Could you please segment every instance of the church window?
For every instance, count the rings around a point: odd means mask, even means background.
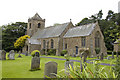
[[[81,37],[81,43],[82,47],[85,47],[86,43],[86,37]]]
[[[65,49],[67,49],[67,42],[65,45]]]
[[[38,28],[40,28],[41,24],[39,22],[38,24]]]
[[[98,31],[95,36],[95,46],[96,48],[100,48],[100,33]]]
[[[46,42],[47,41],[43,40],[43,47],[45,50],[46,46]]]
[[[51,48],[54,48],[54,42],[52,38],[51,41]]]
[[[29,23],[29,29],[31,29],[31,23]]]

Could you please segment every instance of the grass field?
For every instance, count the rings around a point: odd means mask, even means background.
[[[58,63],[58,71],[58,75],[64,75],[64,72],[60,73],[59,72],[60,71],[63,69],[64,69],[64,64],[65,60],[60,60],[45,58],[40,58],[40,69],[42,70],[34,71],[29,71],[31,67],[31,61],[32,57],[30,56],[26,56],[22,55],[22,58],[17,58],[18,54],[16,54],[16,56],[15,60],[3,60],[2,63],[2,78],[43,78],[44,76],[44,69],[45,63],[49,62],[50,61],[54,61]],[[87,64],[90,68],[94,69],[94,68],[92,64]],[[59,56],[47,56],[50,57],[54,57],[63,58],[65,57]],[[69,58],[75,60],[80,60],[80,59],[79,57],[75,58],[71,58],[73,57]],[[78,62],[74,62],[74,65],[80,65],[80,63]],[[102,61],[105,62],[107,62],[107,60]],[[105,66],[108,67],[108,71],[109,70],[109,66]],[[102,66],[101,64],[100,66]]]

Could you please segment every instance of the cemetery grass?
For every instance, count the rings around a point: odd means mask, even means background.
[[[43,78],[44,76],[44,71],[45,63],[49,62],[50,61],[54,61],[58,63],[58,68],[57,72],[58,70],[58,75],[65,75],[64,70],[63,72],[59,72],[63,69],[64,69],[64,66],[65,60],[59,60],[47,58],[40,58],[40,70],[36,71],[30,71],[31,65],[31,61],[32,57],[30,56],[25,56],[21,54],[22,56],[22,58],[17,58],[18,54],[14,55],[16,56],[15,60],[10,60],[6,59],[8,60],[3,60],[2,63],[2,78]],[[94,68],[92,64],[87,64],[89,67],[93,69]],[[74,62],[75,67],[77,64],[79,67],[80,63],[78,62]],[[63,58],[65,57],[59,56],[54,56],[59,58]],[[100,67],[103,67],[103,65],[100,65]],[[108,67],[109,69],[109,66],[105,66]],[[78,60],[80,60],[79,57]],[[71,58],[74,59],[76,58]],[[106,70],[107,71],[110,69]],[[49,55],[48,57],[50,57]]]

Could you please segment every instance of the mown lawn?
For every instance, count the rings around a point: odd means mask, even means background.
[[[0,80],[1,80],[2,76],[2,61],[0,59]]]
[[[43,78],[44,76],[44,71],[45,63],[49,62],[50,61],[54,61],[58,63],[58,75],[65,75],[65,73],[63,72],[59,73],[59,71],[60,71],[65,68],[64,67],[65,60],[60,60],[45,58],[40,58],[40,69],[42,70],[34,71],[29,71],[31,67],[31,61],[32,57],[30,56],[26,56],[22,55],[22,58],[17,58],[18,54],[16,54],[16,56],[15,60],[3,60],[2,63],[2,78]],[[93,64],[88,64],[87,63],[88,67],[92,68],[92,70],[94,69]],[[65,57],[59,56],[47,56],[50,57],[64,58]],[[80,59],[79,57],[73,58],[71,56],[71,59],[76,60],[80,60]],[[78,62],[74,62],[75,67],[76,65],[80,65],[80,63]],[[105,66],[108,67],[108,71],[109,70],[109,66]],[[101,64],[100,66],[102,66]]]

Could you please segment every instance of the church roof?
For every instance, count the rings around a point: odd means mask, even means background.
[[[55,37],[59,37],[68,25],[70,22],[69,22],[67,23],[66,23],[54,26],[45,28],[45,29],[40,30],[42,29],[40,29],[30,38],[46,38]]]
[[[91,34],[94,29],[96,25],[96,23],[93,23],[89,24],[80,26],[74,27],[68,30],[66,34],[65,33],[64,38],[70,37],[74,37],[87,36]]]
[[[120,40],[120,39],[119,39],[115,41],[114,44],[118,44]]]
[[[41,42],[36,39],[31,38],[27,40],[29,41],[28,42],[31,44],[41,44]]]

